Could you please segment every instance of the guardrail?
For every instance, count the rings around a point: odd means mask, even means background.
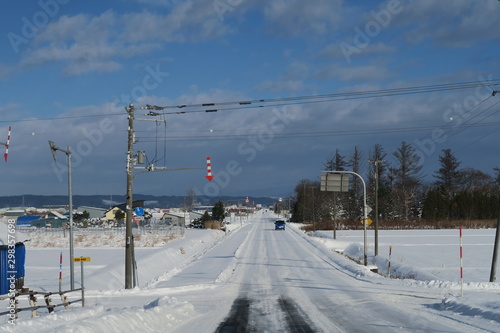
[[[45,292],[29,290],[30,291],[16,291],[13,295],[11,294],[1,297],[0,300],[4,300],[9,299],[8,311],[0,312],[0,316],[4,315],[8,315],[11,322],[18,319],[18,313],[22,311],[32,311],[31,317],[38,317],[38,313],[37,310],[44,308],[48,309],[48,313],[54,312],[56,307],[64,306],[67,311],[70,304],[81,302],[83,308],[85,305],[84,288],[76,288],[78,289],[54,292]],[[79,299],[69,301],[66,294],[72,292],[76,292],[81,290],[81,298]],[[23,307],[18,306],[20,302],[19,297],[26,296],[28,297],[29,306]],[[61,303],[52,304],[51,295],[59,295],[61,299]],[[43,295],[45,305],[37,305],[37,299],[36,295]]]

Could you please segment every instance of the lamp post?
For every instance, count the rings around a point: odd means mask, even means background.
[[[69,206],[69,238],[70,260],[70,286],[72,291],[74,288],[74,264],[73,260],[74,256],[73,237],[73,215],[72,192],[72,175],[71,152],[71,147],[67,145],[67,150],[62,149],[56,146],[53,141],[49,141],[49,145],[55,162],[56,162],[56,151],[61,151],[67,155],[68,165],[68,184]]]
[[[351,174],[356,176],[360,178],[362,182],[363,186],[363,215],[364,235],[364,265],[367,266],[367,215],[366,192],[366,185],[364,179],[357,173],[350,171],[321,171],[325,173],[336,174]],[[321,186],[323,187],[324,185],[325,190],[330,191],[328,181],[325,181],[325,184]],[[336,189],[335,189],[332,191],[341,191]]]

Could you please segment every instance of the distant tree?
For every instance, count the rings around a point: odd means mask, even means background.
[[[203,222],[204,223],[212,220],[212,218],[209,213],[208,211],[205,211],[202,217],[201,218],[201,222]]]
[[[390,196],[389,183],[387,177],[387,168],[386,153],[381,144],[375,144],[369,154],[368,183],[368,203],[375,209],[375,192],[376,178],[378,181],[378,206],[379,216],[387,217],[389,208]]]
[[[492,191],[495,183],[495,181],[493,177],[479,170],[472,168],[466,168],[462,170],[461,175],[463,183],[463,189],[470,191],[477,190],[488,191],[488,192]]]
[[[443,149],[443,154],[439,156],[440,167],[434,175],[436,179],[434,184],[447,198],[451,198],[455,194],[459,188],[462,181],[462,172],[458,169],[461,163],[457,159],[452,152],[451,149]]]
[[[351,184],[352,184],[350,193],[349,198],[347,203],[348,205],[347,211],[350,219],[356,219],[360,217],[362,210],[362,205],[361,203],[363,190],[361,180],[356,175],[351,178]],[[358,174],[361,174],[363,155],[358,145],[354,146],[354,151],[349,160],[348,165],[352,171]]]
[[[340,151],[337,147],[335,154],[328,158],[327,159],[324,165],[325,166],[325,170],[330,171],[344,171],[346,166],[347,166],[347,162],[345,160],[345,156],[340,155]]]
[[[500,169],[499,167],[495,167],[494,169],[495,175],[495,180],[497,185],[500,185]]]
[[[117,222],[121,222],[125,219],[126,215],[126,213],[120,209],[117,209],[115,212],[114,217]]]
[[[306,179],[302,179],[295,187],[294,191],[297,199],[294,206],[292,216],[292,220],[298,222],[312,221],[312,210],[310,204],[312,202],[311,195],[309,188],[313,185],[313,181]]]
[[[192,187],[187,190],[186,195],[184,199],[184,206],[186,211],[190,211],[193,209],[196,198],[196,194],[193,188]]]
[[[421,173],[422,166],[420,163],[420,158],[413,146],[403,141],[400,146],[393,154],[398,162],[395,167],[390,169],[394,179],[393,196],[394,202],[397,203],[396,207],[398,215],[405,220],[408,220],[412,212],[416,207],[420,184],[423,177]]]
[[[73,216],[74,220],[76,221],[85,220],[83,219],[88,219],[90,215],[88,211],[87,212],[86,210],[81,213],[75,213]]]
[[[225,210],[224,205],[222,201],[218,201],[218,202],[214,204],[214,206],[212,210],[212,218],[222,223],[225,217]]]
[[[447,197],[440,190],[434,189],[429,189],[425,194],[422,201],[422,218],[426,219],[437,220],[444,219],[448,218],[448,213],[449,201]]]

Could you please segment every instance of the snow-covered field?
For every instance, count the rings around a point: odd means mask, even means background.
[[[91,262],[84,263],[86,307],[82,308],[80,303],[72,304],[67,311],[61,307],[49,315],[45,309],[38,309],[38,318],[30,318],[31,311],[20,312],[16,325],[9,324],[6,317],[2,319],[1,332],[213,332],[230,312],[232,303],[238,295],[240,286],[250,283],[239,272],[242,258],[250,258],[251,268],[259,260],[266,260],[265,266],[273,270],[282,268],[283,263],[268,253],[279,255],[280,247],[269,252],[253,253],[250,246],[261,241],[260,236],[271,237],[266,246],[279,246],[278,239],[284,243],[288,236],[293,236],[293,243],[302,239],[316,245],[315,256],[327,252],[327,260],[353,277],[373,284],[373,288],[381,288],[380,293],[387,292],[387,300],[392,300],[400,294],[413,295],[408,314],[411,318],[410,307],[428,307],[430,311],[437,311],[443,319],[466,323],[469,332],[500,332],[500,282],[488,283],[493,248],[494,230],[463,230],[464,284],[462,298],[459,274],[459,230],[409,230],[379,232],[379,256],[373,259],[373,231],[368,232],[370,264],[377,265],[381,274],[386,275],[390,246],[392,246],[391,267],[391,279],[378,275],[334,252],[344,251],[353,257],[362,256],[363,231],[338,231],[336,240],[332,239],[332,232],[321,232],[308,236],[299,231],[299,225],[288,224],[286,231],[275,231],[266,225],[272,219],[262,214],[258,214],[242,224],[232,223],[230,233],[212,230],[186,230],[184,237],[166,242],[162,238],[155,247],[155,241],[143,239],[149,246],[136,247],[136,258],[138,270],[138,287],[131,290],[124,290],[124,251],[122,247],[96,243],[91,247],[75,247],[75,256],[91,257]],[[32,247],[27,242],[26,285],[37,291],[57,291],[59,282],[59,255],[63,252],[63,290],[69,289],[68,249],[64,244],[68,240],[54,235],[44,240],[31,238],[36,247]],[[302,272],[300,260],[294,259],[295,264],[283,271],[274,271],[287,283],[295,284],[308,279]],[[318,331],[343,331],[327,329],[320,315],[316,315]],[[75,265],[75,287],[80,287],[80,264]],[[261,285],[272,286],[276,277],[266,284],[263,272]],[[282,290],[306,302],[305,298],[298,297],[295,291]],[[413,331],[400,326],[388,331]],[[0,300],[0,307],[7,309],[8,303]],[[43,240],[51,244],[57,247],[43,247]],[[76,292],[69,299],[80,298],[80,293]],[[310,253],[304,259],[315,260]],[[27,300],[22,300],[20,306],[27,306]],[[323,272],[318,263],[316,269],[318,273]],[[261,230],[261,234],[255,233],[257,225]],[[279,319],[275,318],[273,325],[279,325]],[[421,327],[434,328],[427,323]],[[248,277],[250,271],[241,271]],[[55,304],[59,301],[52,295]]]

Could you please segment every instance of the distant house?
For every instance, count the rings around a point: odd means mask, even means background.
[[[168,212],[170,213],[164,213],[161,220],[166,224],[169,225],[174,225],[185,226],[186,218],[184,213],[172,213]]]
[[[110,221],[115,220],[115,215],[117,211],[122,211],[126,214],[126,202],[122,204],[118,205],[111,208],[104,213],[104,217],[108,220]],[[133,201],[132,208],[133,210],[138,207],[144,208],[144,200],[136,200],[138,201]]]
[[[201,212],[190,211],[189,213],[190,221],[193,221],[197,219],[201,219],[203,217],[204,213],[205,212],[201,213]]]
[[[6,210],[3,213],[4,216],[13,217],[17,217],[28,214],[24,208],[11,208]]]
[[[108,210],[101,208],[85,206],[81,206],[77,208],[77,211],[82,213],[85,211],[89,213],[89,218],[100,218],[104,217]]]

